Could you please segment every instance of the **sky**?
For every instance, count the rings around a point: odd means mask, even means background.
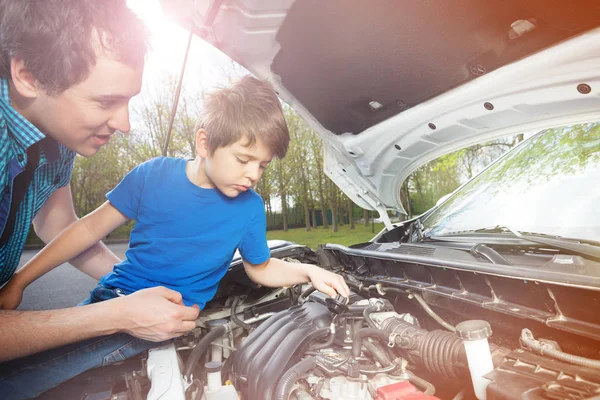
[[[189,32],[164,15],[158,0],[127,0],[127,4],[147,25],[151,34],[150,49],[147,57],[145,66],[142,91],[140,95],[133,99],[131,105],[134,110],[146,96],[151,96],[153,87],[167,76],[172,75],[178,79],[184,58]],[[193,91],[197,89],[214,87],[222,82],[222,76],[219,75],[217,66],[228,62],[228,57],[207,43],[194,36],[192,42],[185,72],[183,86]]]

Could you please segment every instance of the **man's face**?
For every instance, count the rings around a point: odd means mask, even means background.
[[[91,67],[89,76],[85,80],[54,96],[48,94],[44,91],[40,91],[31,110],[31,115],[27,118],[45,134],[52,137],[80,155],[88,157],[93,155],[104,145],[108,142],[111,135],[117,131],[127,133],[130,129],[128,104],[131,98],[140,92],[142,80],[142,68],[138,68],[124,64],[107,55],[98,54],[96,65]]]
[[[215,150],[214,154],[206,156],[205,167],[205,173],[214,186],[227,196],[233,198],[253,187],[257,184],[266,168],[273,158],[273,152],[259,140],[253,145],[248,146],[246,140],[242,139],[226,147],[221,147]]]

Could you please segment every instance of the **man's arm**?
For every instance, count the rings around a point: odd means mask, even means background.
[[[181,296],[178,292],[162,287],[157,287],[139,291],[127,296],[85,306],[59,310],[37,311],[0,311],[0,335],[2,342],[0,349],[0,362],[20,357],[94,337],[120,332],[124,332],[149,341],[161,341],[182,335],[195,327],[195,321],[199,313],[199,307],[187,307],[183,305]]]
[[[333,273],[311,264],[293,263],[274,258],[271,258],[264,263],[259,265],[252,264],[244,260],[244,267],[250,279],[259,284],[270,287],[282,287],[311,282],[316,289],[333,297],[338,293],[345,297],[349,297],[350,291],[342,276]]]
[[[68,185],[55,191],[52,195],[46,202],[34,219],[33,223],[36,234],[47,244],[52,240],[63,230],[71,224],[78,220],[73,207],[70,185]],[[98,280],[103,276],[112,271],[114,265],[122,261],[101,242],[99,242],[83,253],[69,261],[74,266],[88,275]]]

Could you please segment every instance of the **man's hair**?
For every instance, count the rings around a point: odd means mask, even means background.
[[[245,76],[227,87],[214,91],[206,96],[202,112],[196,126],[196,130],[203,128],[207,131],[208,148],[211,155],[218,147],[225,147],[243,139],[247,140],[247,145],[251,146],[259,140],[272,150],[275,156],[281,159],[287,152],[289,144],[289,133],[280,102],[272,87],[268,82],[249,76]]]
[[[144,24],[126,5],[124,0],[0,0],[0,75],[10,80],[11,76],[10,64],[12,59],[17,57],[23,60],[26,67],[48,93],[57,94],[82,81],[88,77],[90,69],[96,62],[97,51],[103,51],[119,61],[135,67],[143,67],[145,55],[148,47],[148,32]]]

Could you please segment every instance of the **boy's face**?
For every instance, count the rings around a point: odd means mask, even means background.
[[[259,140],[254,145],[248,145],[246,140],[242,139],[226,147],[217,148],[212,155],[211,155],[202,139],[206,135],[200,130],[198,137],[198,150],[200,157],[204,158],[205,162],[205,174],[213,186],[218,189],[227,196],[233,198],[255,186],[258,182],[274,155],[272,150]]]

